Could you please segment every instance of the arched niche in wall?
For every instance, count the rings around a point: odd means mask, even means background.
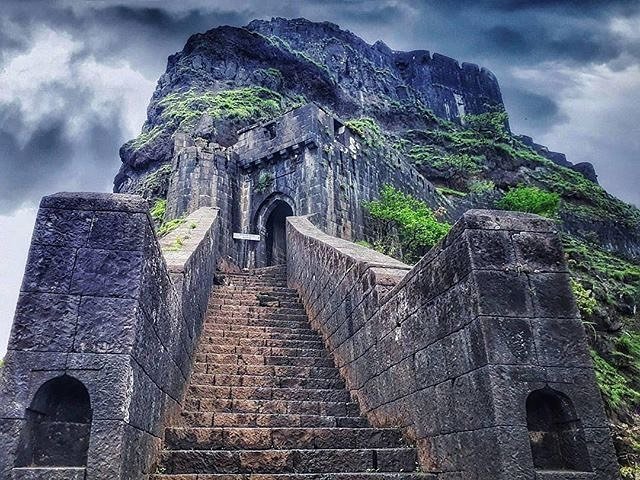
[[[20,439],[20,444],[16,461],[16,467],[86,467],[92,418],[92,411],[89,393],[80,381],[68,375],[64,375],[47,381],[39,388],[26,412],[26,424]]]
[[[257,266],[266,266],[277,265],[286,263],[286,217],[295,215],[296,210],[294,201],[288,196],[280,192],[276,192],[265,199],[257,210],[254,222],[255,228],[261,235],[262,237],[257,249],[257,256],[256,260]]]
[[[534,466],[537,471],[592,471],[582,424],[578,418],[570,398],[564,394],[547,386],[547,387],[531,392],[526,401],[527,423]]]

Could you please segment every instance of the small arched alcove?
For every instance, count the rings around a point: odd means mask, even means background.
[[[16,467],[86,467],[92,417],[92,413],[89,393],[80,381],[65,374],[48,381],[39,388],[26,412],[26,424],[20,440],[20,446],[16,460]]]
[[[564,394],[549,387],[530,392],[526,402],[527,419],[531,449],[535,469],[542,471],[592,471],[591,467],[587,447],[581,422],[577,417],[571,400]]]

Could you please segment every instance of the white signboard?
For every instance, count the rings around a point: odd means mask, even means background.
[[[260,235],[258,234],[235,233],[233,233],[233,234],[233,239],[239,240],[260,241],[261,239]]]

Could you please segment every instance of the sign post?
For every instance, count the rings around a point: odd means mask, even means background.
[[[260,241],[262,237],[258,234],[238,233],[233,233],[233,239],[236,240],[258,241]]]

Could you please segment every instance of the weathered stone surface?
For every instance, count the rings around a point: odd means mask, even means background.
[[[69,351],[75,334],[78,311],[78,298],[74,296],[54,294],[30,293],[21,293],[15,314],[9,346],[10,349],[21,350],[52,351],[62,352]]]
[[[79,309],[73,350],[77,352],[96,353],[128,353],[131,349],[134,342],[139,312],[137,302],[133,299],[106,297],[81,297]]]

